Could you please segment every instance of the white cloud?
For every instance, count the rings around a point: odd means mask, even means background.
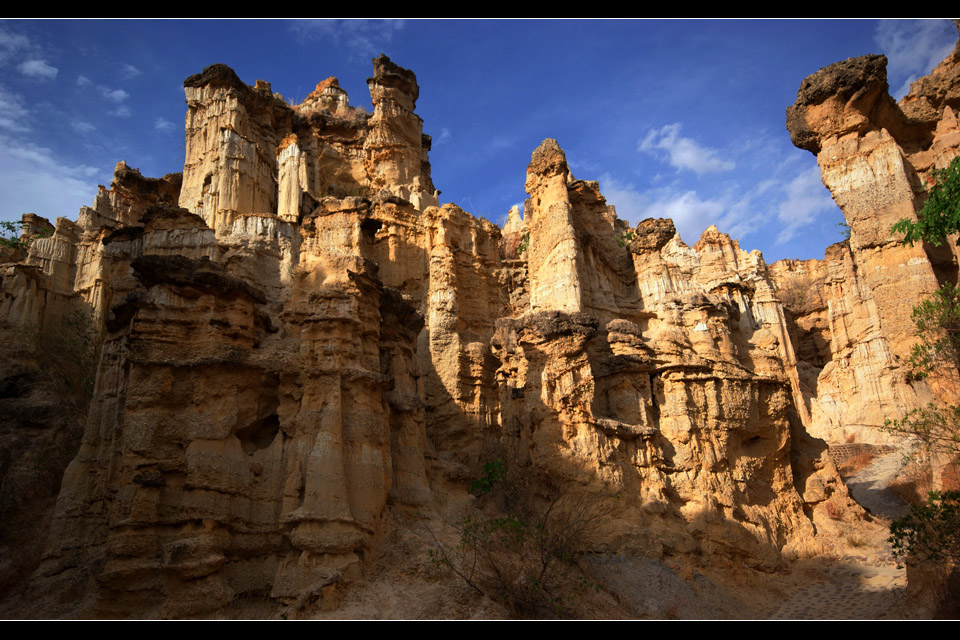
[[[27,37],[4,28],[0,26],[0,64],[3,64],[20,53],[30,48],[30,43]]]
[[[784,225],[776,239],[776,244],[782,244],[790,241],[801,227],[812,224],[821,213],[834,210],[836,206],[828,191],[821,182],[820,173],[818,167],[811,167],[800,172],[783,187],[785,199],[780,202],[777,212],[777,220]]]
[[[112,89],[102,86],[97,86],[103,97],[110,101],[118,104],[124,101],[129,97],[129,93],[122,89]]]
[[[351,54],[355,57],[380,54],[392,40],[394,34],[404,28],[404,20],[326,19],[319,20],[297,20],[290,26],[294,33],[303,40],[323,39],[330,40],[349,49]]]
[[[76,84],[81,87],[85,87],[90,86],[93,84],[91,80],[85,76],[79,75],[77,79]]]
[[[697,142],[692,139],[680,136],[681,123],[673,123],[649,132],[638,144],[638,150],[646,152],[652,155],[663,155],[656,152],[661,151],[666,153],[669,164],[679,170],[685,169],[693,171],[699,176],[706,173],[726,171],[732,170],[736,165],[731,161],[724,160],[716,150],[700,146]]]
[[[49,80],[55,79],[58,73],[58,69],[48,64],[44,60],[36,59],[21,62],[17,67],[22,74],[33,78]]]
[[[119,105],[116,109],[106,112],[110,115],[117,117],[131,117],[132,112],[128,106],[124,105]]]
[[[5,150],[0,156],[0,190],[5,196],[0,202],[0,219],[18,219],[23,212],[34,212],[52,220],[60,216],[75,218],[80,206],[92,203],[97,191],[97,174],[101,172],[95,168],[84,165],[72,166],[61,162],[51,150],[28,142],[19,142],[0,135],[0,144]]]
[[[177,129],[175,124],[161,117],[155,118],[154,126],[155,130],[165,133],[171,132]]]
[[[919,77],[928,73],[952,51],[956,38],[956,31],[949,20],[882,20],[878,25],[874,38],[877,44],[888,58],[888,74],[894,98],[899,99],[908,92],[910,83]]]
[[[449,141],[451,137],[450,129],[445,127],[440,129],[440,134],[434,143],[439,144],[443,144]]]
[[[24,132],[29,129],[24,122],[28,116],[28,112],[23,106],[23,101],[20,95],[7,90],[0,85],[0,130],[5,130],[9,132]]]
[[[516,136],[504,135],[496,135],[490,139],[486,146],[488,151],[499,151],[511,148],[517,144],[519,140]]]
[[[797,229],[812,222],[821,211],[834,207],[828,193],[824,202],[821,195],[825,190],[819,183],[819,174],[815,166],[812,174],[805,172],[800,174],[783,188],[783,201],[778,205],[775,181],[765,180],[747,191],[737,184],[717,196],[703,196],[695,190],[677,188],[673,186],[655,188],[642,191],[631,184],[624,183],[604,173],[599,179],[601,190],[608,203],[615,206],[619,217],[633,224],[649,217],[672,219],[684,242],[692,246],[708,226],[716,225],[720,231],[736,239],[759,235],[772,235],[777,229],[770,230],[769,224],[787,225],[791,232],[782,229],[781,234],[789,239]],[[771,210],[782,211],[782,217],[775,218],[770,215]]]
[[[599,178],[601,192],[609,204],[615,206],[619,218],[626,220],[633,225],[646,218],[671,218],[685,243],[693,245],[705,229],[712,224],[722,224],[722,219],[730,204],[721,199],[703,199],[693,190],[681,192],[669,188],[640,191],[631,184],[621,182],[606,173]]]
[[[92,124],[88,122],[79,120],[73,120],[71,124],[72,129],[79,134],[84,135],[92,132],[96,130],[96,127]]]
[[[634,185],[621,182],[609,174],[605,173],[598,178],[600,190],[609,205],[613,205],[616,209],[618,217],[635,224],[645,217],[643,204],[647,197],[637,190]]]
[[[142,75],[142,71],[130,64],[125,63],[121,65],[120,75],[124,79],[131,79],[140,75]]]

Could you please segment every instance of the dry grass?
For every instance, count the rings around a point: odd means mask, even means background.
[[[862,470],[871,464],[874,459],[873,453],[869,451],[862,451],[847,459],[841,464],[838,470],[843,478],[845,478]]]
[[[825,504],[826,513],[829,518],[836,521],[841,521],[844,519],[844,515],[846,511],[846,507],[835,498],[830,498]]]
[[[867,544],[867,540],[858,534],[852,533],[846,535],[845,539],[848,545],[852,547],[857,548],[865,547]]]
[[[791,278],[783,283],[782,287],[777,289],[777,294],[784,306],[796,315],[801,315],[805,309],[805,305],[809,304],[811,300],[811,293],[813,281],[809,275],[801,272],[796,272]]]

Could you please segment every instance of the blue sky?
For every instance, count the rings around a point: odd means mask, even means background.
[[[825,246],[839,240],[841,215],[821,183],[814,156],[793,147],[783,122],[803,78],[832,62],[869,53],[886,53],[891,90],[899,99],[913,79],[927,73],[952,49],[957,33],[948,21],[653,21],[569,20],[237,21],[0,20],[0,220],[13,220],[26,211],[75,219],[79,206],[92,203],[98,184],[109,184],[114,164],[121,159],[152,177],[183,169],[184,78],[215,62],[227,63],[248,85],[260,78],[297,103],[323,78],[337,75],[354,105],[370,106],[366,78],[372,73],[371,58],[382,52],[416,73],[421,87],[417,110],[434,142],[431,160],[442,202],[453,202],[473,213],[501,223],[511,205],[523,202],[525,169],[533,149],[547,136],[558,139],[577,178],[599,180],[602,190],[621,217],[635,222],[649,216],[674,218],[683,239],[692,245],[710,223],[739,239],[744,250],[761,249],[769,262],[785,257],[822,258]]]

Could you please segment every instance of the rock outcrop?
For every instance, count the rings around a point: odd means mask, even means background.
[[[414,110],[418,92],[415,75],[381,55],[368,82],[375,111],[354,109],[335,78],[324,80],[300,105],[289,105],[262,80],[248,87],[227,66],[217,64],[187,79],[187,156],[183,174],[152,180],[119,163],[113,184],[74,222],[59,218],[50,237],[34,241],[24,261],[4,263],[0,312],[7,330],[28,324],[49,328],[76,311],[93,320],[100,354],[81,447],[65,473],[44,558],[28,589],[49,615],[170,616],[205,615],[251,593],[288,605],[335,605],[339,583],[360,578],[385,541],[394,508],[432,509],[443,492],[465,492],[483,462],[503,458],[524,502],[536,504],[561,491],[620,502],[620,516],[606,527],[598,551],[733,558],[764,569],[823,550],[827,500],[852,505],[827,451],[827,443],[918,401],[899,364],[910,344],[909,301],[896,291],[907,280],[920,296],[952,270],[950,258],[903,247],[880,232],[918,205],[918,176],[957,152],[952,66],[943,67],[941,80],[919,82],[903,110],[886,98],[882,59],[868,58],[822,71],[808,81],[789,117],[795,142],[814,151],[853,231],[850,243],[829,248],[826,260],[770,265],[712,226],[692,248],[682,243],[670,220],[646,219],[632,228],[605,201],[596,182],[574,179],[559,143],[547,139],[533,152],[525,183],[529,198],[502,229],[449,203],[439,207],[428,158],[430,143]]]
[[[955,243],[940,248],[928,245],[904,246],[890,228],[900,218],[916,219],[916,212],[923,204],[925,182],[933,168],[943,168],[960,153],[960,129],[957,122],[960,100],[960,44],[930,75],[915,82],[898,105],[889,95],[884,56],[866,56],[832,64],[807,78],[801,86],[796,103],[787,110],[787,125],[795,145],[816,154],[823,181],[840,207],[851,232],[848,241],[829,247],[824,260],[779,262],[770,269],[779,295],[791,312],[797,346],[803,401],[810,406],[809,432],[832,443],[852,439],[868,442],[883,442],[890,438],[879,429],[886,419],[899,418],[909,410],[932,400],[932,393],[925,383],[908,383],[906,361],[916,338],[910,311],[944,282],[957,282],[957,259]]]

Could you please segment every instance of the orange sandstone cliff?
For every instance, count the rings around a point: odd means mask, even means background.
[[[911,305],[957,274],[955,253],[903,247],[888,232],[891,222],[918,209],[921,176],[959,153],[957,52],[897,105],[887,95],[883,58],[867,57],[836,64],[807,78],[787,119],[795,144],[818,154],[823,176],[851,226],[851,241],[830,247],[823,261],[767,263],[712,226],[692,248],[682,243],[670,220],[647,219],[632,228],[605,201],[596,182],[575,179],[556,140],[546,140],[531,154],[523,218],[516,209],[504,229],[449,204],[438,208],[412,73],[381,55],[368,82],[374,113],[353,108],[334,77],[325,81],[299,105],[289,106],[264,81],[248,87],[224,64],[187,78],[186,159],[183,174],[149,180],[120,162],[111,185],[74,221],[58,218],[51,236],[34,240],[25,259],[3,263],[0,317],[8,336],[24,325],[51,328],[74,313],[92,320],[98,349],[92,396],[69,425],[44,421],[35,368],[6,375],[0,402],[39,434],[31,441],[5,439],[4,482],[64,433],[83,433],[79,451],[65,470],[41,561],[23,591],[48,616],[207,616],[252,593],[280,604],[336,606],[336,587],[364,579],[366,567],[388,541],[394,509],[433,510],[445,493],[465,492],[485,461],[502,459],[531,504],[566,486],[600,501],[618,496],[619,514],[596,543],[598,552],[733,560],[766,570],[830,547],[827,501],[852,505],[826,447],[853,434],[866,441],[884,438],[874,428],[926,399],[931,390],[906,381],[903,361],[911,342]]]

